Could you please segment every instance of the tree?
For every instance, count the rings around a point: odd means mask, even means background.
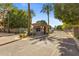
[[[18,30],[19,28],[27,28],[28,23],[27,25],[28,20],[27,16],[28,18],[27,12],[23,10],[19,10],[18,8],[14,8],[12,9],[11,10],[8,14],[9,16],[10,14],[9,19],[9,29],[14,29]],[[8,20],[7,22],[8,18],[9,17],[7,17],[4,23],[6,24],[6,28],[7,26]],[[19,32],[20,31],[18,31],[18,32]]]
[[[31,29],[32,19],[33,15],[34,17],[35,15],[34,11],[30,9],[30,3],[28,3],[28,35],[30,35]]]
[[[30,35],[30,31],[31,33],[30,29],[31,31],[31,16],[30,7],[30,3],[28,3],[28,35]]]
[[[27,28],[27,15],[26,11],[20,10],[19,11],[16,7],[15,9],[12,9],[9,14],[10,15],[9,18],[9,27],[12,28]],[[8,23],[7,21],[8,19],[7,17],[5,22]]]
[[[54,27],[56,28],[54,29],[58,30],[62,30],[62,25],[59,25]]]
[[[39,25],[43,25],[41,26],[47,25],[47,22],[43,20],[42,20],[35,22]]]
[[[49,15],[50,13],[53,9],[52,4],[44,4],[42,8],[41,12],[46,13],[48,17],[48,35],[49,33]]]
[[[72,29],[72,24],[63,23],[62,28],[63,30],[68,29]]]
[[[57,19],[61,20],[63,23],[66,23],[64,25],[67,25],[66,28],[67,26],[73,27],[74,30],[74,35],[77,36],[75,34],[77,33],[79,35],[78,32],[79,32],[79,4],[72,3],[72,4],[54,4],[54,14],[55,14],[55,16]],[[67,25],[68,24],[68,25]]]
[[[10,32],[9,27],[9,16],[11,15],[8,14],[13,7],[13,5],[11,4],[6,3],[4,4],[0,4],[0,6],[4,11],[5,12],[6,10],[8,19],[7,22],[8,20],[7,26],[8,32]],[[5,27],[5,25],[3,26]],[[6,28],[4,28],[4,29],[5,29]]]
[[[58,4],[54,4],[54,13],[56,18],[57,18],[63,22],[65,22],[65,23],[74,25],[79,24],[79,19],[78,21],[79,17],[79,10],[78,12],[79,8],[79,5],[78,7],[79,4]]]

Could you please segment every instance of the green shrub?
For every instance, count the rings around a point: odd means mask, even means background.
[[[79,39],[79,35],[74,36],[78,39]]]
[[[24,33],[20,33],[19,37],[22,39],[23,38],[27,37],[27,35],[24,31]]]

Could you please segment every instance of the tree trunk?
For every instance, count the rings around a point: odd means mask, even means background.
[[[9,22],[9,13],[8,16],[8,24],[7,25],[8,33],[10,33]]]
[[[46,34],[46,26],[44,26],[44,34]]]
[[[28,35],[30,35],[31,25],[31,18],[30,7],[30,3],[28,3]]]
[[[79,27],[74,27],[74,36],[77,38],[79,38]]]
[[[49,11],[48,13],[48,35],[49,33]]]

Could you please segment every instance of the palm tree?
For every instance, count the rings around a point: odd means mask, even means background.
[[[30,26],[32,23],[32,19],[35,15],[36,17],[34,10],[30,10],[31,17],[30,24],[31,22]],[[28,14],[28,11],[27,12]]]
[[[28,36],[30,35],[31,29],[32,19],[33,15],[34,17],[35,15],[34,11],[30,9],[30,3],[28,3]]]
[[[31,29],[30,30],[31,26],[31,16],[30,7],[30,3],[28,3],[28,35],[30,35],[30,31]]]
[[[52,4],[44,4],[42,8],[41,12],[46,13],[48,17],[48,35],[49,33],[49,15],[52,10],[53,12],[53,9]]]

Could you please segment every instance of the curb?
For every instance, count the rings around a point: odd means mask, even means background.
[[[7,42],[5,42],[0,44],[0,46],[6,45],[17,41],[22,40],[26,40],[27,38],[21,39],[17,37],[15,38],[13,38],[15,39]],[[31,39],[36,39],[41,38],[46,36],[48,35],[42,35],[44,36],[33,37],[35,38],[29,38],[27,39],[33,40]],[[48,37],[49,37],[50,36],[48,36]]]
[[[0,46],[6,45],[12,43],[20,40],[18,37],[17,39],[6,42],[0,44]]]
[[[76,38],[70,33],[67,34],[71,35],[71,37],[75,40],[76,44],[77,51],[78,49],[79,51],[79,40]]]

